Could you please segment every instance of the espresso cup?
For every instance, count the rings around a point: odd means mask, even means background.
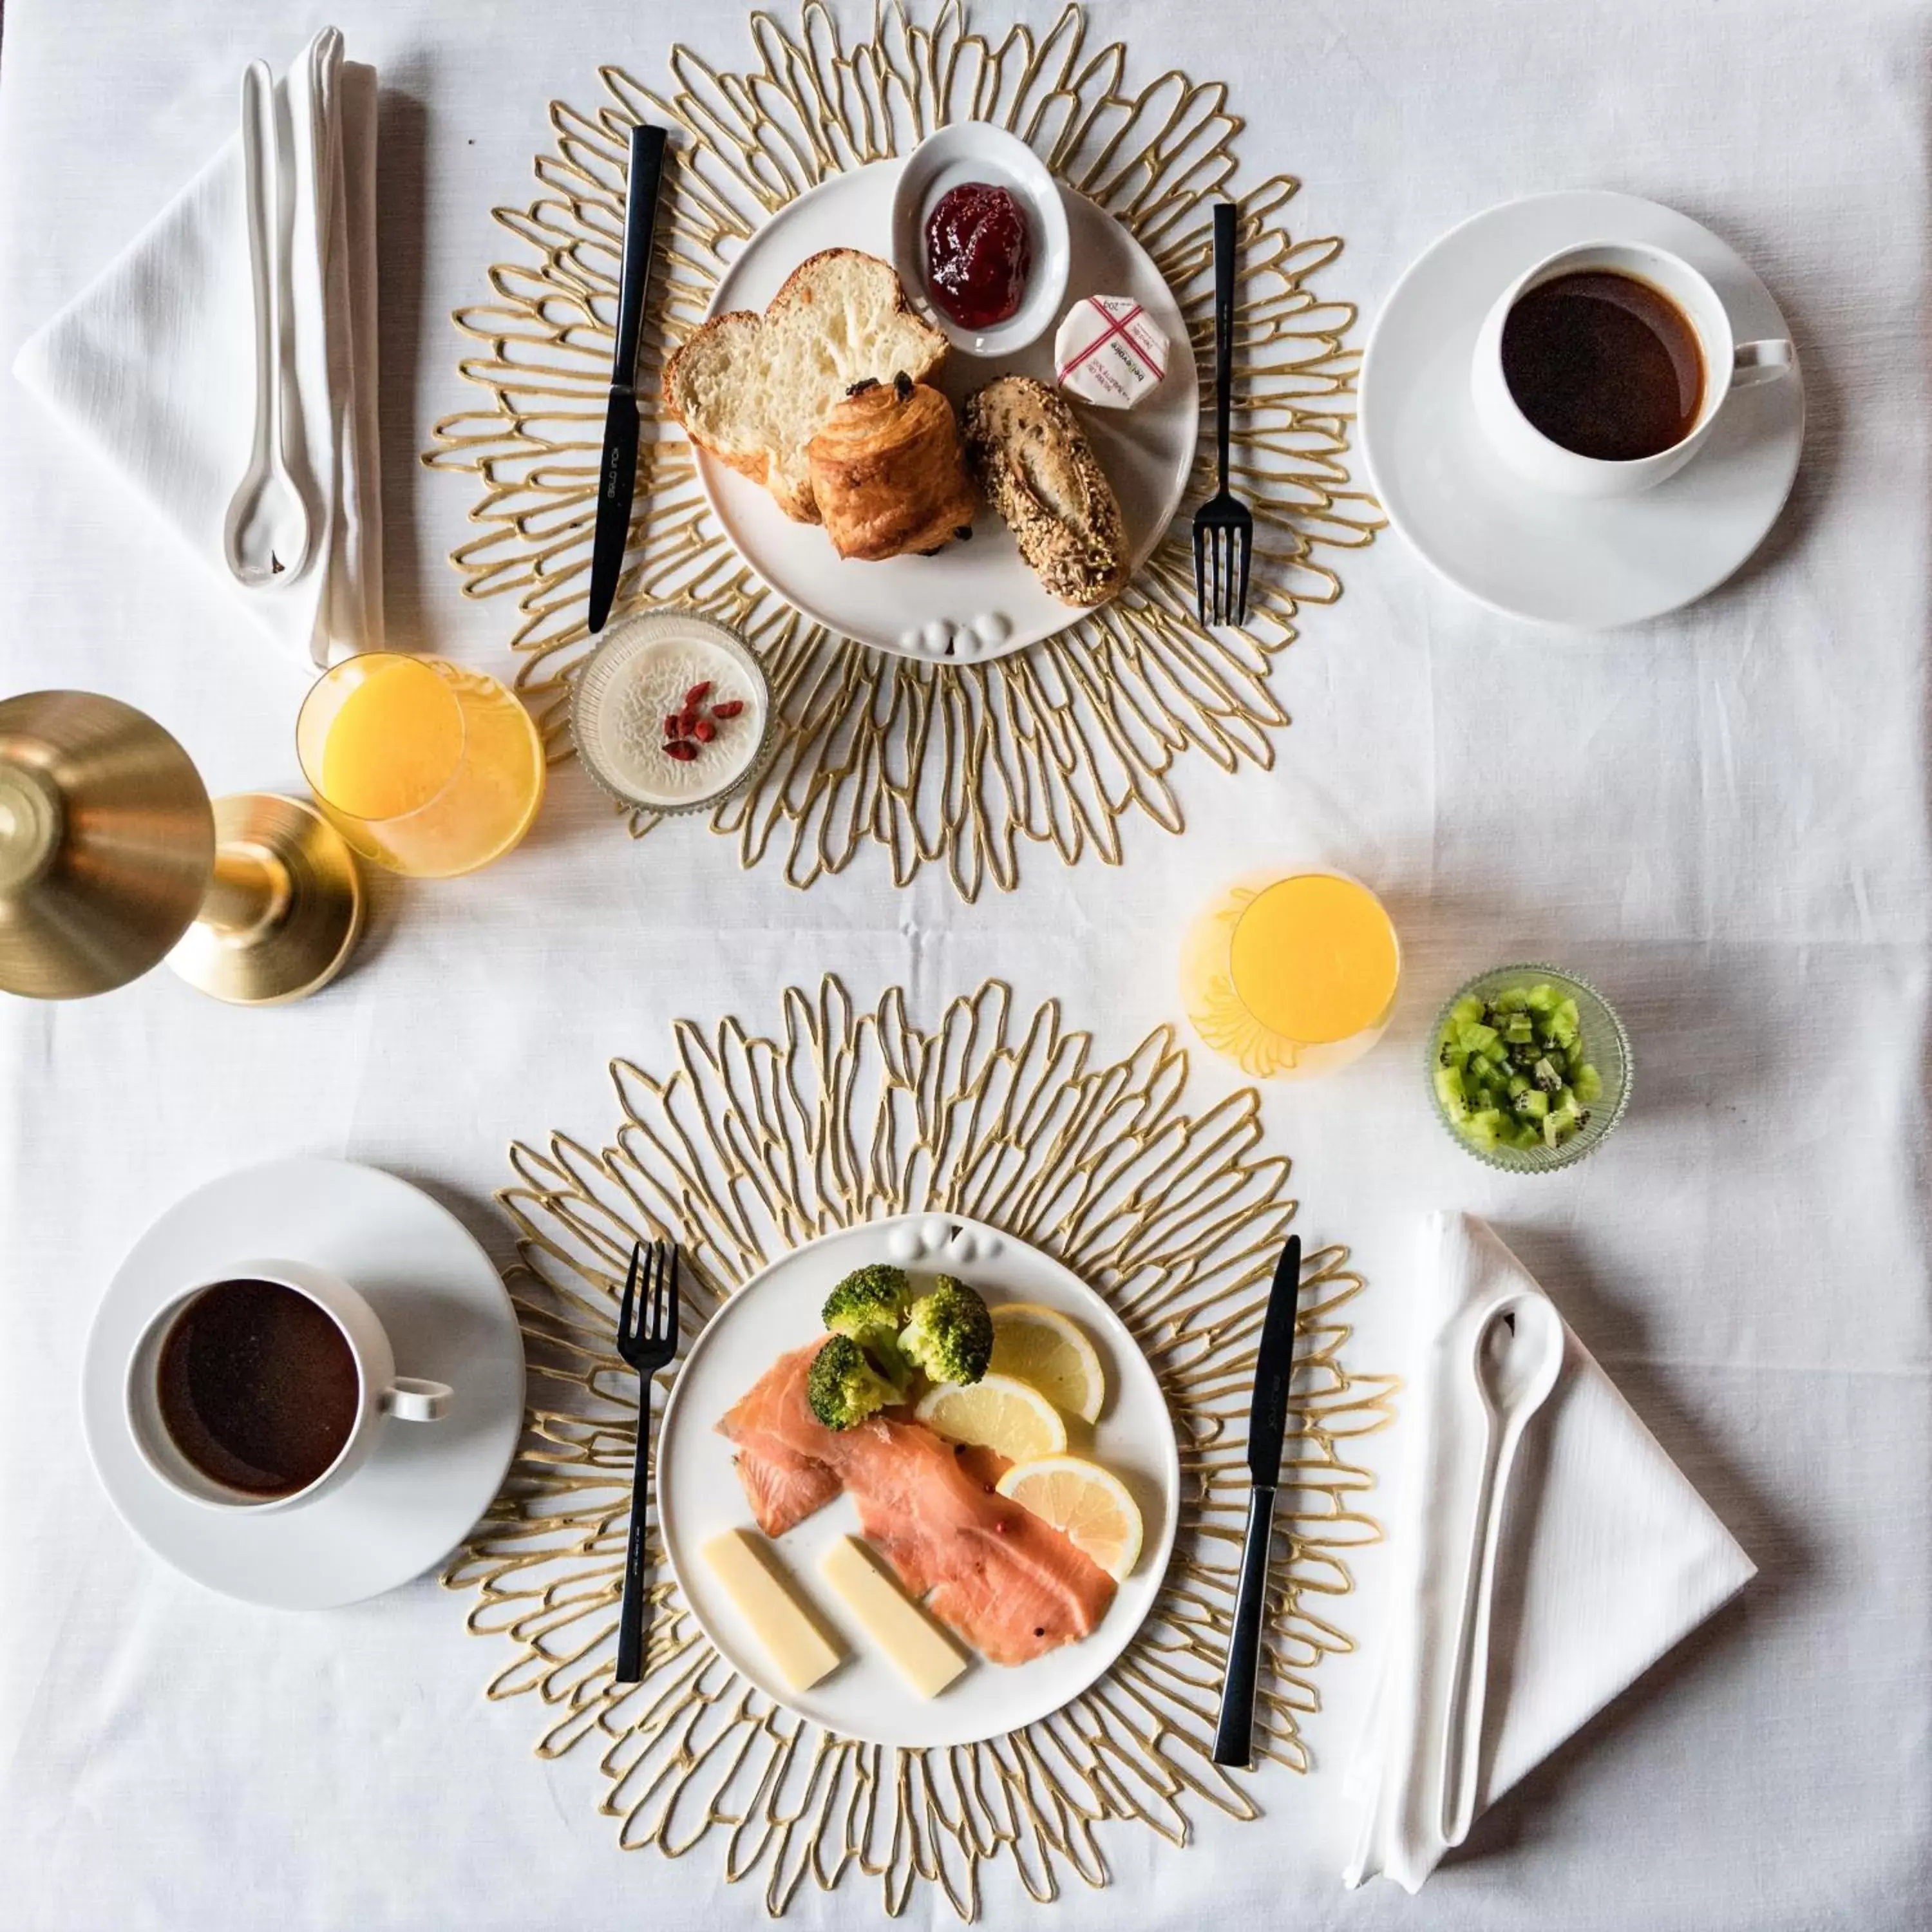
[[[1564,248],[1544,258],[1508,284],[1493,304],[1477,337],[1471,375],[1476,418],[1498,454],[1520,476],[1552,492],[1576,498],[1600,499],[1635,494],[1652,488],[1682,468],[1702,448],[1732,391],[1784,376],[1792,366],[1793,348],[1786,338],[1768,338],[1737,344],[1724,303],[1708,279],[1681,256],[1648,244],[1603,242]],[[1702,366],[1702,393],[1695,417],[1678,440],[1652,454],[1614,461],[1580,453],[1551,439],[1529,419],[1513,394],[1505,374],[1503,335],[1511,313],[1528,293],[1558,278],[1592,272],[1615,273],[1646,284],[1673,307],[1694,335]]]
[[[387,1420],[433,1423],[446,1415],[454,1393],[446,1384],[398,1376],[388,1336],[369,1302],[346,1282],[321,1268],[286,1260],[246,1261],[175,1296],[146,1326],[130,1355],[125,1386],[125,1411],[131,1438],[150,1470],[176,1492],[196,1502],[224,1510],[264,1513],[304,1504],[344,1481],[368,1458]],[[169,1416],[182,1399],[164,1386],[164,1368],[176,1327],[217,1290],[239,1293],[257,1283],[294,1292],[322,1311],[344,1347],[354,1375],[351,1388],[327,1330],[316,1328],[331,1372],[318,1376],[328,1387],[304,1388],[291,1362],[280,1364],[278,1388],[292,1410],[310,1398],[330,1408],[322,1453],[341,1437],[326,1462],[307,1480],[285,1490],[242,1486],[202,1466],[220,1459],[202,1442],[200,1462]],[[304,1412],[294,1418],[313,1450],[323,1419]]]

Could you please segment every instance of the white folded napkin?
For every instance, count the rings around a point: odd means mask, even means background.
[[[1497,1571],[1477,1811],[1502,1793],[1742,1587],[1756,1568],[1576,1338],[1566,1330],[1563,1367],[1547,1404],[1531,1422],[1515,1466]],[[1346,1784],[1362,1810],[1356,1850],[1343,1879],[1351,1887],[1380,1872],[1414,1893],[1444,1854],[1441,1767],[1450,1658],[1461,1615],[1465,1558],[1481,1468],[1480,1403],[1466,1370],[1475,1326],[1502,1293],[1543,1291],[1492,1231],[1473,1216],[1438,1214],[1425,1228],[1416,1321],[1424,1352],[1406,1408],[1412,1443],[1393,1540],[1398,1564],[1394,1604],[1367,1723]]]
[[[14,373],[116,469],[232,591],[238,608],[308,667],[382,644],[380,514],[376,425],[375,71],[344,61],[339,31],[319,33],[275,88],[283,170],[293,170],[292,225],[288,242],[284,396],[291,465],[316,520],[311,564],[295,582],[249,592],[233,584],[224,560],[223,530],[228,505],[249,461],[254,410],[253,296],[246,228],[238,74],[232,133],[208,164],[92,283],[22,347]]]

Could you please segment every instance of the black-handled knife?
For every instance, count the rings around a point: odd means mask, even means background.
[[[1285,1435],[1293,1364],[1301,1258],[1301,1239],[1290,1236],[1274,1274],[1261,1335],[1248,1434],[1250,1500],[1240,1563],[1226,1672],[1212,1756],[1216,1765],[1247,1766],[1252,1762],[1252,1732],[1274,1508]]]
[[[593,634],[601,631],[608,617],[621,573],[631,517],[639,441],[639,422],[636,398],[636,364],[652,248],[656,205],[667,136],[663,128],[640,123],[632,129],[616,340],[602,446],[589,602],[588,628]]]

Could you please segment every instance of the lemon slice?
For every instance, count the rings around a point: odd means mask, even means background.
[[[972,1385],[943,1384],[932,1388],[920,1402],[915,1412],[917,1419],[952,1441],[986,1446],[1016,1463],[1059,1454],[1066,1448],[1066,1427],[1058,1411],[1038,1390],[1012,1376],[990,1372]]]
[[[1096,1463],[1076,1456],[1058,1454],[1017,1464],[1008,1470],[997,1485],[998,1493],[1018,1503],[1065,1533],[1074,1544],[1118,1581],[1126,1579],[1138,1560],[1144,1536],[1141,1515],[1126,1488],[1116,1475]]]
[[[991,1311],[994,1334],[990,1368],[1027,1382],[1064,1412],[1091,1424],[1097,1420],[1106,1394],[1105,1374],[1096,1351],[1078,1326],[1058,1310],[1043,1305],[1015,1303],[994,1306]]]

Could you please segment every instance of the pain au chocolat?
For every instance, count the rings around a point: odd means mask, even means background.
[[[809,445],[808,456],[811,491],[826,531],[841,558],[877,561],[909,553],[929,554],[952,539],[969,538],[979,496],[966,463],[952,406],[940,392],[902,373],[890,382],[862,381],[832,410]]]

